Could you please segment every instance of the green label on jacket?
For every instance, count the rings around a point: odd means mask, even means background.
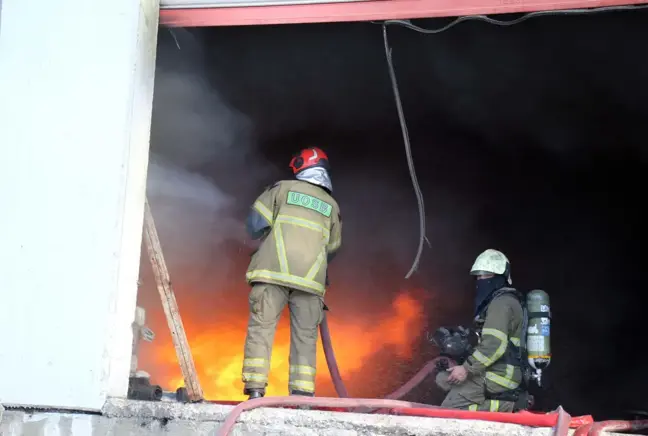
[[[326,202],[319,199],[310,195],[292,191],[288,191],[287,204],[303,207],[318,212],[326,217],[330,217],[332,210],[332,206]]]

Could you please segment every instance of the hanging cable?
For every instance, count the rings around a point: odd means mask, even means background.
[[[586,9],[573,9],[549,11],[539,11],[528,13],[516,19],[510,20],[500,20],[491,18],[485,15],[476,15],[459,17],[443,27],[432,29],[423,28],[412,24],[410,20],[387,20],[382,22],[385,51],[391,82],[400,122],[406,153],[409,170],[417,200],[419,211],[419,220],[420,238],[416,256],[410,269],[404,278],[409,279],[418,268],[425,241],[431,246],[426,236],[424,200],[418,182],[413,161],[408,131],[404,115],[392,58],[392,50],[388,43],[387,25],[398,25],[425,34],[438,34],[466,21],[481,21],[500,26],[511,26],[535,17],[548,16],[581,15],[587,15],[608,12],[637,10],[648,8],[648,5],[642,5],[614,6]],[[372,21],[372,23],[379,24],[379,22]]]
[[[447,30],[465,21],[481,21],[500,26],[509,26],[518,24],[532,18],[547,16],[561,16],[590,15],[599,13],[629,11],[644,9],[648,8],[647,4],[639,5],[613,6],[586,9],[573,9],[546,11],[537,11],[528,13],[516,19],[510,20],[499,20],[483,15],[462,16],[457,18],[446,25],[435,29],[427,29],[412,24],[410,20],[387,20],[383,22],[374,22],[374,23],[386,25],[399,25],[424,34],[436,34]]]
[[[413,161],[408,131],[404,115],[392,58],[392,51],[389,45],[386,25],[383,25],[383,35],[386,59],[388,64],[390,78],[403,136],[409,170],[417,200],[419,212],[419,224],[420,236],[418,248],[415,258],[411,267],[405,278],[409,279],[413,273],[417,270],[422,253],[424,244],[426,240],[424,199],[418,183]]]

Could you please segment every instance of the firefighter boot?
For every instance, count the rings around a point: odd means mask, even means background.
[[[248,395],[248,400],[251,400],[264,397],[265,393],[263,389],[245,389],[244,394]]]

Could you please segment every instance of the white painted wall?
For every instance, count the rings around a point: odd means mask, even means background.
[[[149,140],[159,8],[159,0],[113,0],[107,3],[89,0],[2,0],[0,39],[0,403],[92,409],[100,409],[108,395],[126,395],[136,297]]]

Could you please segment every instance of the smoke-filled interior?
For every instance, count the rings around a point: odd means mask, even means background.
[[[331,285],[326,295],[334,344],[341,372],[353,397],[381,397],[401,385],[438,351],[427,342],[426,333],[442,325],[470,324],[474,284],[468,272],[476,256],[487,247],[501,250],[511,259],[513,284],[520,290],[545,289],[551,297],[553,361],[545,376],[546,390],[536,391],[538,407],[546,410],[561,404],[572,414],[593,413],[598,418],[617,416],[625,409],[647,408],[644,340],[646,303],[641,245],[645,216],[640,210],[645,199],[648,101],[646,46],[648,31],[645,12],[624,12],[589,16],[536,18],[508,28],[469,21],[440,34],[426,35],[391,26],[389,33],[417,173],[425,201],[428,242],[417,274],[405,281],[419,241],[418,212],[386,64],[380,25],[365,23],[160,30],[155,91],[148,193],[182,316],[205,393],[209,399],[243,399],[240,373],[248,310],[244,275],[252,248],[243,228],[249,206],[266,185],[292,176],[287,166],[292,153],[305,146],[318,145],[330,155],[334,194],[341,207],[344,224],[342,250],[330,267]],[[150,373],[153,381],[171,390],[183,384],[150,266],[143,255],[139,304],[146,308],[148,325],[158,334],[154,342],[141,346],[139,368]],[[287,395],[288,323],[285,313],[276,335],[268,395]],[[429,379],[407,398],[439,404],[443,396]],[[335,396],[320,348],[318,359],[317,395]],[[449,20],[417,20],[418,25],[438,28]]]

